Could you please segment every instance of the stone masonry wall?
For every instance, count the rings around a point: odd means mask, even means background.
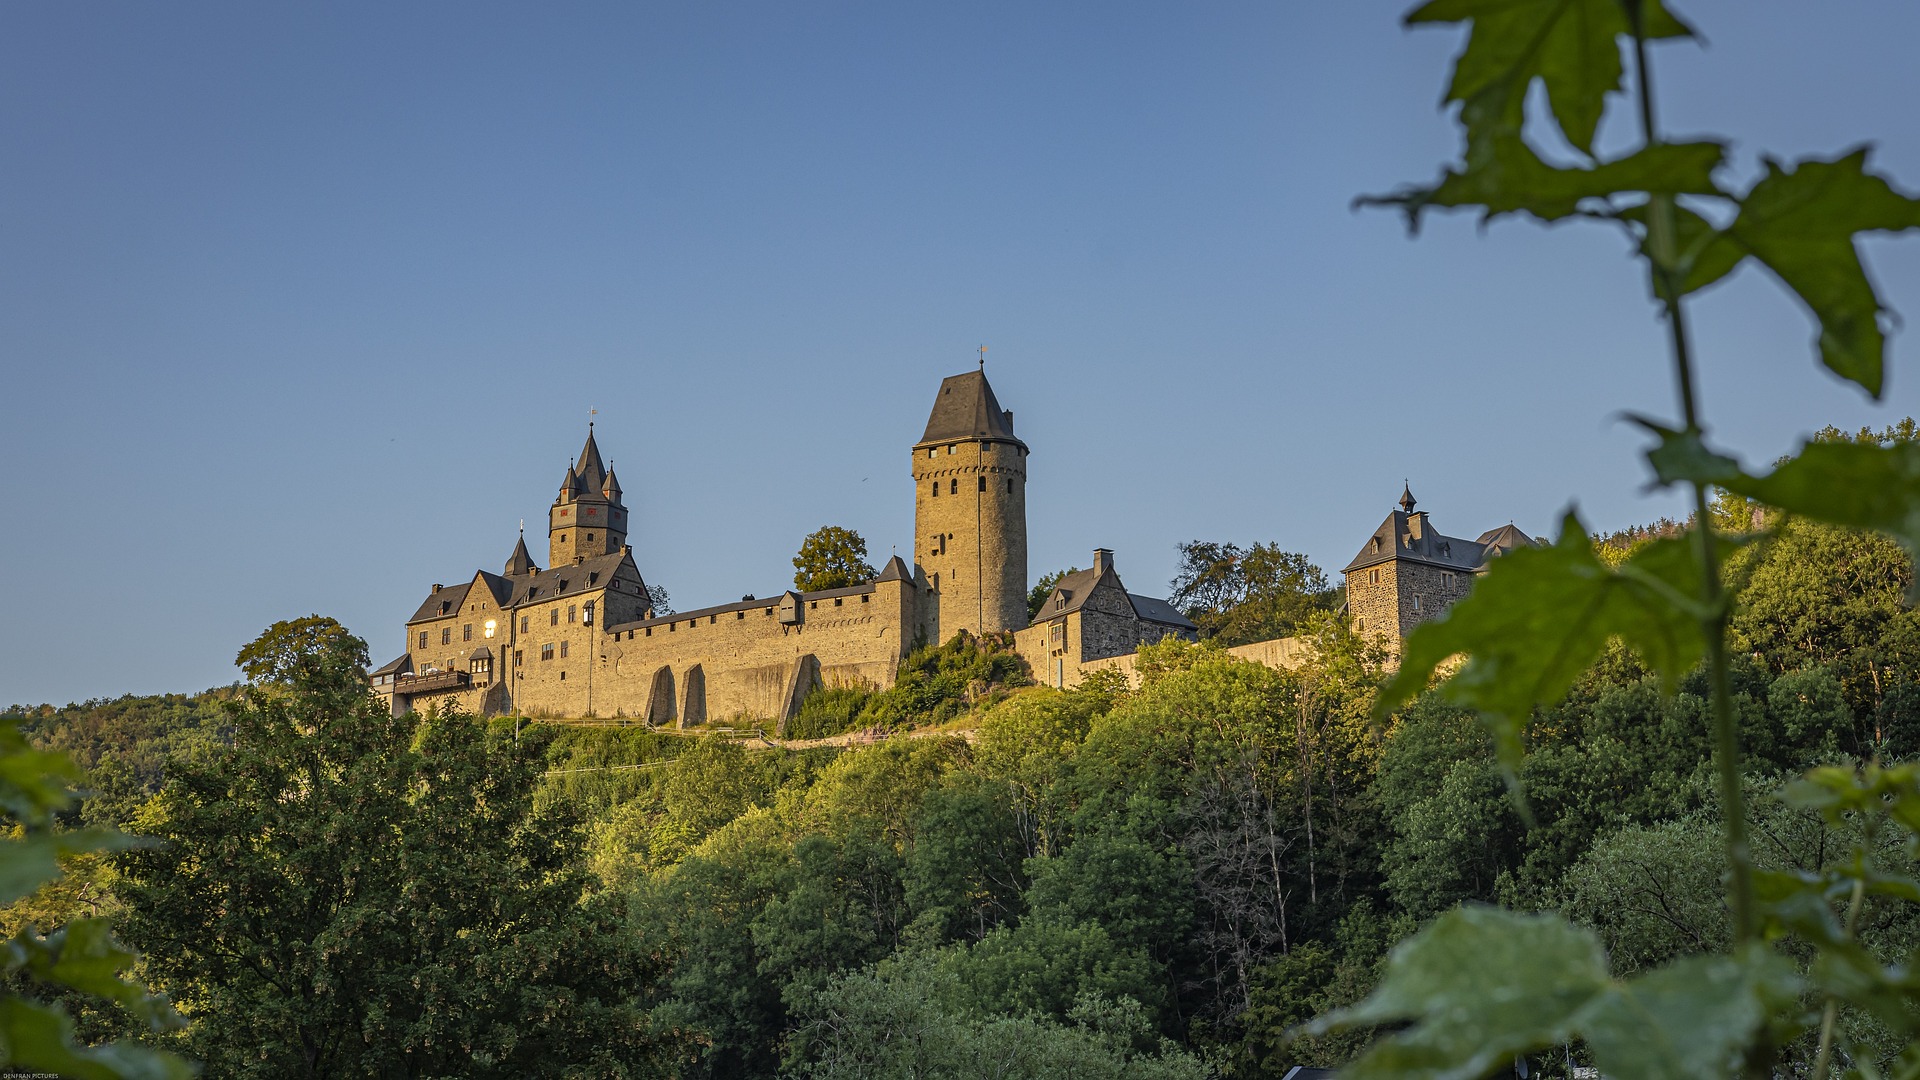
[[[963,628],[976,634],[1020,629],[1027,625],[1027,544],[1025,520],[1026,453],[1018,443],[992,439],[964,439],[914,447],[912,469],[916,492],[914,559],[938,599],[926,614],[924,629],[930,642],[946,641]]]

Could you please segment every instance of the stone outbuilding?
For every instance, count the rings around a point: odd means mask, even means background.
[[[1418,511],[1409,487],[1404,489],[1398,509],[1390,513],[1344,569],[1348,612],[1355,632],[1376,638],[1397,655],[1404,638],[1420,623],[1435,617],[1467,593],[1476,577],[1487,570],[1491,560],[1516,548],[1536,546],[1536,541],[1510,523],[1470,539],[1443,535],[1432,525],[1428,512]]]
[[[1028,627],[1015,633],[1015,650],[1027,661],[1037,681],[1060,688],[1077,687],[1090,663],[1136,652],[1140,646],[1171,636],[1198,641],[1198,628],[1167,601],[1128,592],[1115,569],[1112,550],[1095,549],[1092,568],[1070,573],[1057,582]]]

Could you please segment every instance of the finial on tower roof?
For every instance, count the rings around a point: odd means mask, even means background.
[[[1403,480],[1403,494],[1399,500],[1399,504],[1405,512],[1412,513],[1416,505],[1416,501],[1411,493],[1409,484]]]
[[[984,372],[984,357],[988,347],[983,344],[978,347],[979,359],[979,369]]]

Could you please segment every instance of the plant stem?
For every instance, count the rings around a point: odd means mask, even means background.
[[[1830,997],[1825,1005],[1814,1067],[1810,1075],[1817,1080],[1823,1080],[1828,1076],[1834,1032],[1837,1019],[1838,1000]],[[1864,877],[1855,877],[1845,924],[1846,939],[1852,940],[1864,898]]]
[[[1745,821],[1738,728],[1733,706],[1726,634],[1730,603],[1721,578],[1706,484],[1694,482],[1695,523],[1693,535],[1701,578],[1701,599],[1706,613],[1699,624],[1706,646],[1714,735],[1715,761],[1730,871],[1729,894],[1735,944],[1751,940],[1757,932],[1751,852]],[[1690,435],[1700,435],[1693,367],[1681,291],[1685,275],[1676,271],[1677,252],[1673,195],[1652,192],[1648,218],[1648,247],[1653,283],[1665,309],[1685,430]],[[1638,4],[1632,4],[1638,102],[1645,143],[1651,148],[1660,142],[1655,122],[1651,74]]]

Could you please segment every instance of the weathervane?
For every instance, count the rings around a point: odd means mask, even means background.
[[[984,357],[989,348],[983,344],[978,347],[979,358],[979,366],[982,371],[984,370]]]
[[[589,423],[590,431],[594,425],[593,417],[597,415],[597,409],[590,407],[589,412],[590,419]]]

